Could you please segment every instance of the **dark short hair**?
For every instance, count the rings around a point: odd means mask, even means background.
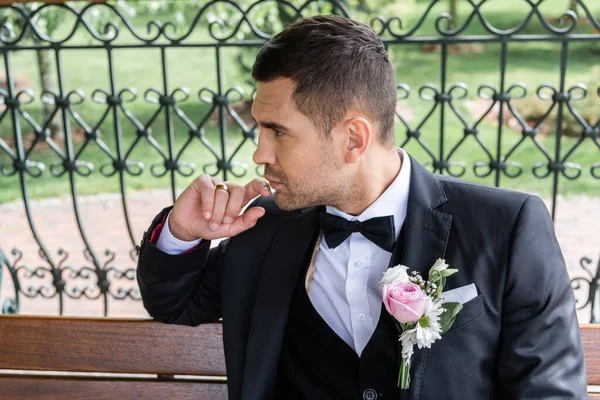
[[[341,17],[330,15],[302,19],[275,36],[260,49],[252,70],[252,77],[259,82],[267,82],[280,78],[290,78],[295,84],[293,99],[298,110],[313,120],[316,126],[328,136],[333,127],[341,122],[348,110],[354,107],[369,116],[378,127],[380,143],[394,143],[394,115],[396,104],[396,82],[395,73],[385,48],[379,36],[367,25]]]

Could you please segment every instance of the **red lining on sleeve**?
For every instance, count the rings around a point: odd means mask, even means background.
[[[153,245],[156,246],[156,244],[164,226],[166,221],[166,219],[169,214],[170,213],[165,213],[165,215],[162,220],[161,223],[156,226],[151,233],[149,242]],[[185,254],[191,252],[195,250],[206,243],[208,243],[211,241],[207,241],[201,240],[198,244],[189,249],[182,253],[180,254]]]
[[[151,233],[150,239],[149,242],[154,245],[156,245],[157,241],[164,226],[166,219],[169,214],[169,213],[166,212],[162,219],[161,223],[156,226]]]

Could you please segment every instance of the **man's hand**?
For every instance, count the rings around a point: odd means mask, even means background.
[[[182,193],[177,199],[169,218],[169,227],[172,235],[181,240],[188,241],[198,239],[211,240],[235,236],[253,227],[266,212],[262,207],[254,207],[247,210],[244,214],[240,215],[242,208],[259,195],[266,197],[271,196],[271,191],[267,181],[256,179],[243,186],[232,183],[226,183],[229,192],[215,187],[221,182],[211,176],[204,174],[197,177]]]

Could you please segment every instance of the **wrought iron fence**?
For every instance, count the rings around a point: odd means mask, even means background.
[[[0,152],[7,161],[0,166],[2,178],[17,176],[29,229],[39,247],[40,266],[21,265],[23,254],[19,249],[12,250],[12,259],[0,252],[0,268],[7,270],[15,290],[4,303],[3,312],[18,312],[21,297],[57,299],[58,313],[63,314],[65,298],[98,299],[103,302],[103,314],[108,315],[109,299],[140,299],[135,284],[135,267],[123,268],[114,265],[115,253],[106,249],[103,262],[82,224],[77,183],[95,173],[119,181],[123,215],[132,249],[128,263],[136,263],[135,247],[141,235],[130,223],[127,180],[145,173],[146,165],[131,154],[144,142],[151,147],[160,161],[149,166],[152,177],[168,176],[171,196],[175,201],[177,176],[187,178],[199,172],[194,163],[185,160],[193,143],[201,143],[210,158],[202,160],[202,171],[227,179],[248,175],[247,160],[241,160],[241,150],[256,145],[256,127],[244,120],[233,105],[247,97],[238,87],[225,85],[224,76],[224,52],[230,49],[258,48],[273,35],[252,18],[253,12],[267,3],[285,11],[292,21],[319,11],[353,17],[343,1],[258,1],[245,7],[234,1],[218,0],[199,7],[183,34],[175,34],[175,24],[153,21],[147,24],[147,33],[142,33],[119,8],[111,4],[86,4],[82,7],[48,3],[30,13],[18,5],[0,5],[0,13],[12,14],[18,25],[4,22],[0,29],[0,52],[6,77],[6,88],[0,90],[3,107],[0,119],[11,130],[12,141],[0,138]],[[600,22],[582,0],[577,0],[580,17],[586,19],[591,32],[583,33],[578,30],[578,16],[570,10],[554,23],[539,11],[546,1],[524,1],[531,9],[511,28],[500,28],[489,21],[483,9],[489,0],[478,2],[466,0],[472,9],[457,25],[448,14],[432,15],[441,0],[432,0],[410,29],[399,17],[373,17],[369,22],[389,49],[404,46],[433,46],[439,53],[440,75],[435,84],[423,82],[418,91],[419,98],[431,104],[421,120],[413,121],[398,112],[399,146],[416,145],[424,155],[423,162],[436,172],[461,177],[470,170],[478,178],[493,177],[493,185],[503,186],[503,180],[520,177],[526,168],[515,159],[515,153],[528,144],[534,144],[539,159],[529,171],[534,179],[551,178],[552,212],[555,216],[560,180],[579,180],[584,174],[600,181],[600,120],[589,122],[578,111],[578,101],[600,96],[600,88],[566,84],[570,47],[585,42],[591,45],[599,42]],[[86,265],[79,267],[67,265],[69,255],[64,249],[53,255],[38,232],[31,211],[28,187],[32,180],[60,178],[68,180],[73,213],[84,248]],[[535,42],[552,43],[560,47],[558,59],[558,85],[544,84],[536,88],[537,97],[547,102],[547,110],[536,120],[528,121],[515,106],[515,101],[526,97],[528,90],[525,85],[507,80],[510,45]],[[498,85],[483,84],[476,89],[479,97],[488,100],[485,112],[472,123],[456,103],[469,94],[467,85],[449,82],[449,58],[455,45],[474,43],[499,45]],[[186,87],[173,87],[169,82],[168,52],[172,49],[201,49],[209,49],[214,55],[215,88],[203,87],[198,92],[201,101],[208,105],[198,119],[181,106],[191,95]],[[90,102],[81,90],[67,88],[65,81],[64,52],[94,49],[105,53],[109,85],[91,92],[91,102],[104,107],[97,121],[91,122],[79,113],[77,107]],[[128,106],[138,98],[136,88],[120,86],[116,76],[115,52],[125,49],[153,49],[159,54],[160,87],[146,89],[142,99],[156,107],[147,117],[136,115]],[[19,52],[49,50],[56,70],[57,90],[44,90],[39,97],[51,110],[38,120],[26,110],[37,98],[30,88],[16,88],[13,59]],[[71,16],[74,22],[59,39],[46,35],[37,17],[50,7]],[[589,299],[581,307],[591,304],[594,316],[599,276],[585,266],[594,264],[590,258],[583,258],[581,264],[590,276],[573,280],[573,288],[587,291]],[[480,159],[470,164],[454,159],[466,140],[476,141]],[[481,125],[494,111],[498,122],[494,147],[481,134]],[[547,147],[540,138],[539,127],[552,115],[556,115],[554,141]],[[583,146],[598,149],[598,161],[587,164],[575,163],[574,152]],[[507,128],[504,123],[507,112],[515,117],[519,140],[504,147]],[[562,125],[567,117],[574,119],[578,131],[576,140],[567,144]],[[457,119],[462,131],[459,140],[449,146],[447,122],[451,118]],[[214,5],[227,8],[231,19],[227,21],[206,18]],[[99,166],[87,161],[85,149],[93,147],[104,155],[105,161]],[[36,161],[36,151],[45,142],[57,162]],[[57,118],[64,133],[64,144],[52,138],[48,126]],[[89,16],[100,9],[111,17],[100,28],[89,22]],[[436,118],[436,143],[425,138],[423,126]],[[400,104],[413,96],[411,89],[399,80],[398,90]],[[215,139],[207,134],[208,121],[213,114],[217,115],[218,127]],[[164,120],[164,137],[159,139],[151,130],[161,116]],[[75,126],[83,132],[83,141],[75,147],[73,133]],[[134,140],[128,144],[123,138],[124,131],[134,131]],[[24,129],[34,131],[30,143],[24,140]],[[76,40],[81,31],[89,38],[89,44]],[[184,124],[186,131],[175,131],[174,121]],[[420,34],[428,22],[435,27],[426,34]],[[111,122],[100,136],[99,129],[107,120]],[[540,31],[533,33],[528,30],[535,24]],[[475,25],[480,27],[475,34],[469,30]],[[237,37],[245,30],[245,38]]]

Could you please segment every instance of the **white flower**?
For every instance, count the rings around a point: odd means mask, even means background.
[[[408,361],[411,358],[414,352],[413,348],[415,347],[414,343],[409,340],[405,340],[399,339],[402,343],[402,358],[406,358]]]
[[[409,358],[412,353],[412,347],[416,344],[419,349],[426,347],[429,348],[437,339],[441,339],[441,331],[440,316],[444,311],[439,302],[434,302],[428,296],[426,303],[424,316],[416,323],[416,327],[405,331],[400,336],[400,340],[402,343],[402,355],[405,359],[405,350]],[[410,355],[409,355],[409,347],[410,349]]]
[[[447,269],[449,266],[450,265],[446,264],[445,259],[440,259],[438,258],[430,270],[430,275],[432,271],[434,271],[441,272]]]
[[[383,275],[382,279],[380,283],[383,288],[384,285],[391,284],[397,282],[409,282],[409,277],[407,271],[409,268],[403,265],[399,265],[392,268],[387,269]]]

